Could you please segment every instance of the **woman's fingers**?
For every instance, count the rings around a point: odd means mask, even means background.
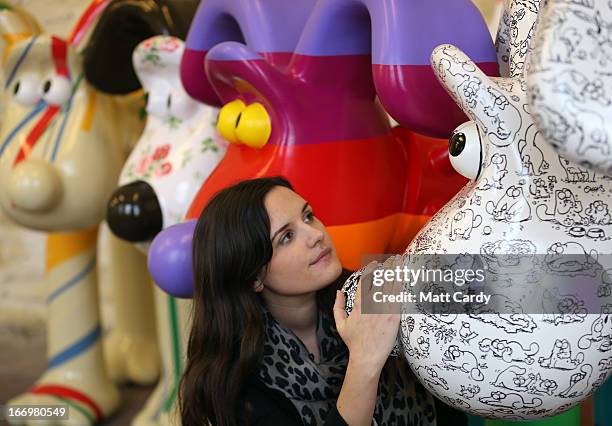
[[[341,291],[336,291],[336,295],[335,302],[333,308],[333,313],[336,324],[344,320],[348,317],[345,308],[346,299],[344,293]]]

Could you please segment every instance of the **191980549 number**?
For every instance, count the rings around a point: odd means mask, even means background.
[[[0,420],[31,420],[54,419],[69,419],[69,407],[66,405],[11,405],[7,406],[1,407],[0,414]]]

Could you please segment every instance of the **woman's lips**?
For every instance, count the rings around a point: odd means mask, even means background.
[[[325,260],[328,259],[331,252],[331,248],[327,248],[320,253],[314,261],[310,263],[310,266],[312,266],[319,263],[320,262]]]

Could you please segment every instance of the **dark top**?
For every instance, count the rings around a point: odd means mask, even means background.
[[[290,400],[277,390],[271,389],[265,385],[258,379],[253,379],[249,384],[245,392],[245,402],[247,408],[239,425],[258,426],[294,426],[302,425],[302,420],[297,410]],[[324,426],[347,426],[347,424],[342,418],[338,412],[335,403],[324,422]]]
[[[252,379],[245,391],[245,401],[247,408],[240,421],[240,425],[249,426],[301,426],[302,422],[299,413],[289,399],[279,392],[269,388],[257,379]],[[436,410],[436,421],[438,426],[452,425],[457,426],[467,426],[468,422],[466,414],[454,409],[434,398]],[[347,426],[334,404],[327,417],[323,426]]]

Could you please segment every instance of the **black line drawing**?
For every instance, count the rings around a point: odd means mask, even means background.
[[[486,210],[492,217],[496,221],[511,223],[515,223],[527,221],[531,219],[531,207],[526,198],[522,187],[512,185],[509,187],[501,198],[496,202],[488,201],[486,205]]]
[[[568,183],[596,182],[596,173],[578,165],[558,155],[559,162],[565,171],[565,177],[564,181]]]
[[[601,315],[591,324],[591,333],[581,337],[578,342],[578,347],[584,350],[589,349],[593,344],[597,344],[597,350],[604,352],[612,350],[612,315],[607,313]]]
[[[478,333],[471,331],[471,326],[469,322],[463,321],[462,320],[462,325],[459,331],[459,335],[461,342],[466,343],[464,344],[469,344],[472,339],[478,336]]]
[[[593,367],[589,364],[585,364],[580,367],[580,372],[571,375],[569,386],[567,388],[559,393],[559,396],[566,398],[572,397],[576,397],[581,396],[587,392],[589,387],[588,383],[593,371]]]
[[[519,175],[539,176],[545,173],[549,168],[549,164],[546,160],[542,151],[537,145],[543,143],[541,135],[534,124],[531,124],[526,133],[524,138],[520,140],[518,146],[523,168],[520,172]],[[538,144],[535,143],[538,139]]]
[[[505,154],[494,153],[496,154],[493,154],[489,163],[487,166],[493,169],[491,173],[492,174],[491,183],[489,183],[488,178],[483,178],[483,183],[480,187],[481,190],[487,190],[491,188],[503,189],[502,181],[504,177],[508,174],[507,165],[507,158]]]
[[[583,208],[582,204],[573,192],[568,187],[555,191],[555,195],[554,199],[555,203],[551,212],[546,204],[539,204],[536,210],[537,217],[544,221],[550,221],[557,224],[565,226],[586,225],[588,220],[583,214]]]
[[[540,178],[535,178],[530,184],[529,191],[535,200],[540,199],[547,199],[551,197],[552,192],[549,185],[544,179]]]
[[[558,387],[557,383],[553,380],[541,378],[540,374],[527,373],[527,369],[515,365],[511,365],[500,373],[492,384],[497,387],[499,387],[514,391],[522,391],[530,393],[552,395]]]
[[[527,401],[520,394],[512,392],[492,391],[489,397],[480,397],[479,400],[485,404],[498,407],[504,407],[510,409],[519,409],[539,407],[542,403],[542,399],[538,397],[534,397]]]
[[[580,299],[576,296],[571,294],[565,294],[561,295],[558,288],[553,288],[544,290],[542,301],[542,305],[543,321],[556,325],[563,324],[567,324],[577,322],[584,322],[588,312],[584,305],[584,301]]]
[[[457,345],[450,345],[444,353],[442,360],[443,362],[444,368],[452,370],[458,370],[469,374],[472,379],[476,381],[483,381],[484,377],[479,365],[476,355],[469,351],[461,351]]]
[[[472,209],[465,209],[456,213],[451,223],[450,239],[455,240],[458,238],[466,240],[470,238],[472,230],[479,227],[482,222],[482,216],[475,214]]]
[[[440,387],[447,390],[449,389],[448,382],[439,376],[437,371],[433,367],[425,366],[420,366],[415,371],[416,375],[424,382],[433,387]]]
[[[466,399],[471,399],[477,394],[480,392],[480,386],[472,384],[470,384],[466,386],[465,385],[461,385],[460,392],[460,396],[464,397]]]
[[[545,368],[548,368],[562,370],[573,370],[584,361],[584,353],[578,352],[573,358],[570,342],[566,339],[556,339],[549,357],[540,357],[538,360],[539,365]]]
[[[577,276],[581,275],[595,277],[601,270],[601,266],[598,262],[598,253],[594,250],[587,252],[582,244],[570,241],[565,243],[557,242],[553,244],[547,249],[547,253],[544,258],[546,270],[554,274],[572,276]]]
[[[519,342],[502,339],[494,339],[484,338],[479,343],[479,347],[482,352],[491,352],[494,357],[501,358],[505,363],[518,362],[522,362],[529,365],[534,363],[533,355],[537,354],[539,350],[539,346],[536,342],[532,342],[528,348],[524,348]]]

